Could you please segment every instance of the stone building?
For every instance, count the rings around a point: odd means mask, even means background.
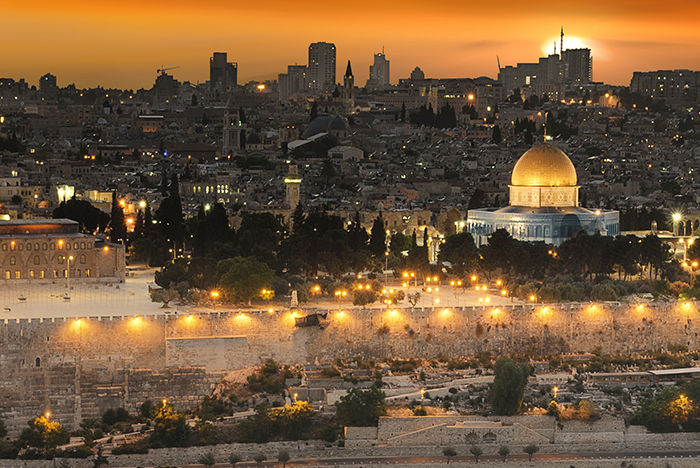
[[[524,241],[542,241],[548,244],[558,245],[581,232],[613,236],[619,234],[619,211],[597,209],[592,211],[579,206],[579,189],[575,167],[566,154],[555,146],[548,143],[542,143],[533,147],[522,155],[513,169],[511,178],[509,206],[500,209],[488,208],[469,210],[468,214],[467,229],[474,237],[477,246],[485,244],[489,236],[498,229],[505,229],[516,239]]]
[[[79,232],[79,224],[75,221],[67,219],[0,220],[0,254],[1,278],[5,281],[49,282],[59,278],[66,278],[77,282],[108,281],[123,282],[125,277],[125,253],[123,245],[108,243],[97,237]]]

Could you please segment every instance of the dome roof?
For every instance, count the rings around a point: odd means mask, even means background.
[[[575,167],[566,154],[554,145],[547,143],[542,143],[533,147],[522,155],[516,163],[512,173],[511,186],[548,187],[566,187],[577,186],[577,177]]]
[[[338,116],[335,116],[330,122],[328,128],[328,130],[347,130],[347,126],[345,121],[342,117]]]
[[[247,139],[247,144],[260,144],[263,142],[262,141],[259,134],[255,133],[252,133]]]

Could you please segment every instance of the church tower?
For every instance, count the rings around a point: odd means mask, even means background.
[[[349,114],[351,109],[354,107],[354,77],[352,71],[350,60],[348,60],[347,68],[344,77],[344,81],[343,100],[345,109],[347,114]]]
[[[300,186],[302,179],[299,175],[297,165],[291,164],[289,167],[289,172],[287,176],[284,180],[286,187],[286,198],[285,203],[291,210],[295,210],[300,201]]]
[[[235,152],[241,148],[241,134],[245,126],[241,121],[239,111],[233,104],[232,97],[229,97],[224,113],[223,124],[223,140],[222,157],[225,158],[232,155]]]

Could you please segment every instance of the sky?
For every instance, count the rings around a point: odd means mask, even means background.
[[[24,78],[32,85],[38,84],[39,77],[50,72],[58,77],[58,85],[131,89],[152,87],[159,67],[181,67],[170,72],[178,81],[205,82],[209,76],[209,59],[214,51],[228,53],[229,61],[238,62],[239,84],[254,80],[276,79],[288,64],[306,64],[310,42],[334,42],[337,50],[337,81],[341,81],[348,60],[352,61],[356,85],[364,86],[374,54],[384,49],[391,64],[391,82],[396,83],[418,65],[429,78],[498,76],[497,55],[502,66],[535,61],[546,52],[550,53],[563,25],[565,47],[584,46],[592,49],[594,80],[619,85],[629,85],[633,72],[663,69],[700,69],[700,2],[696,0],[588,0],[584,2],[555,2],[502,0],[498,2],[467,2],[463,0],[437,0],[429,3],[412,0],[356,0],[352,2],[269,0],[265,2],[243,2],[239,0],[50,0],[1,1],[0,77]]]

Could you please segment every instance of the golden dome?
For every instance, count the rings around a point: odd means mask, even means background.
[[[554,145],[547,143],[541,143],[528,150],[518,160],[512,172],[511,186],[544,187],[566,187],[577,186],[577,177],[575,167],[566,154]]]

